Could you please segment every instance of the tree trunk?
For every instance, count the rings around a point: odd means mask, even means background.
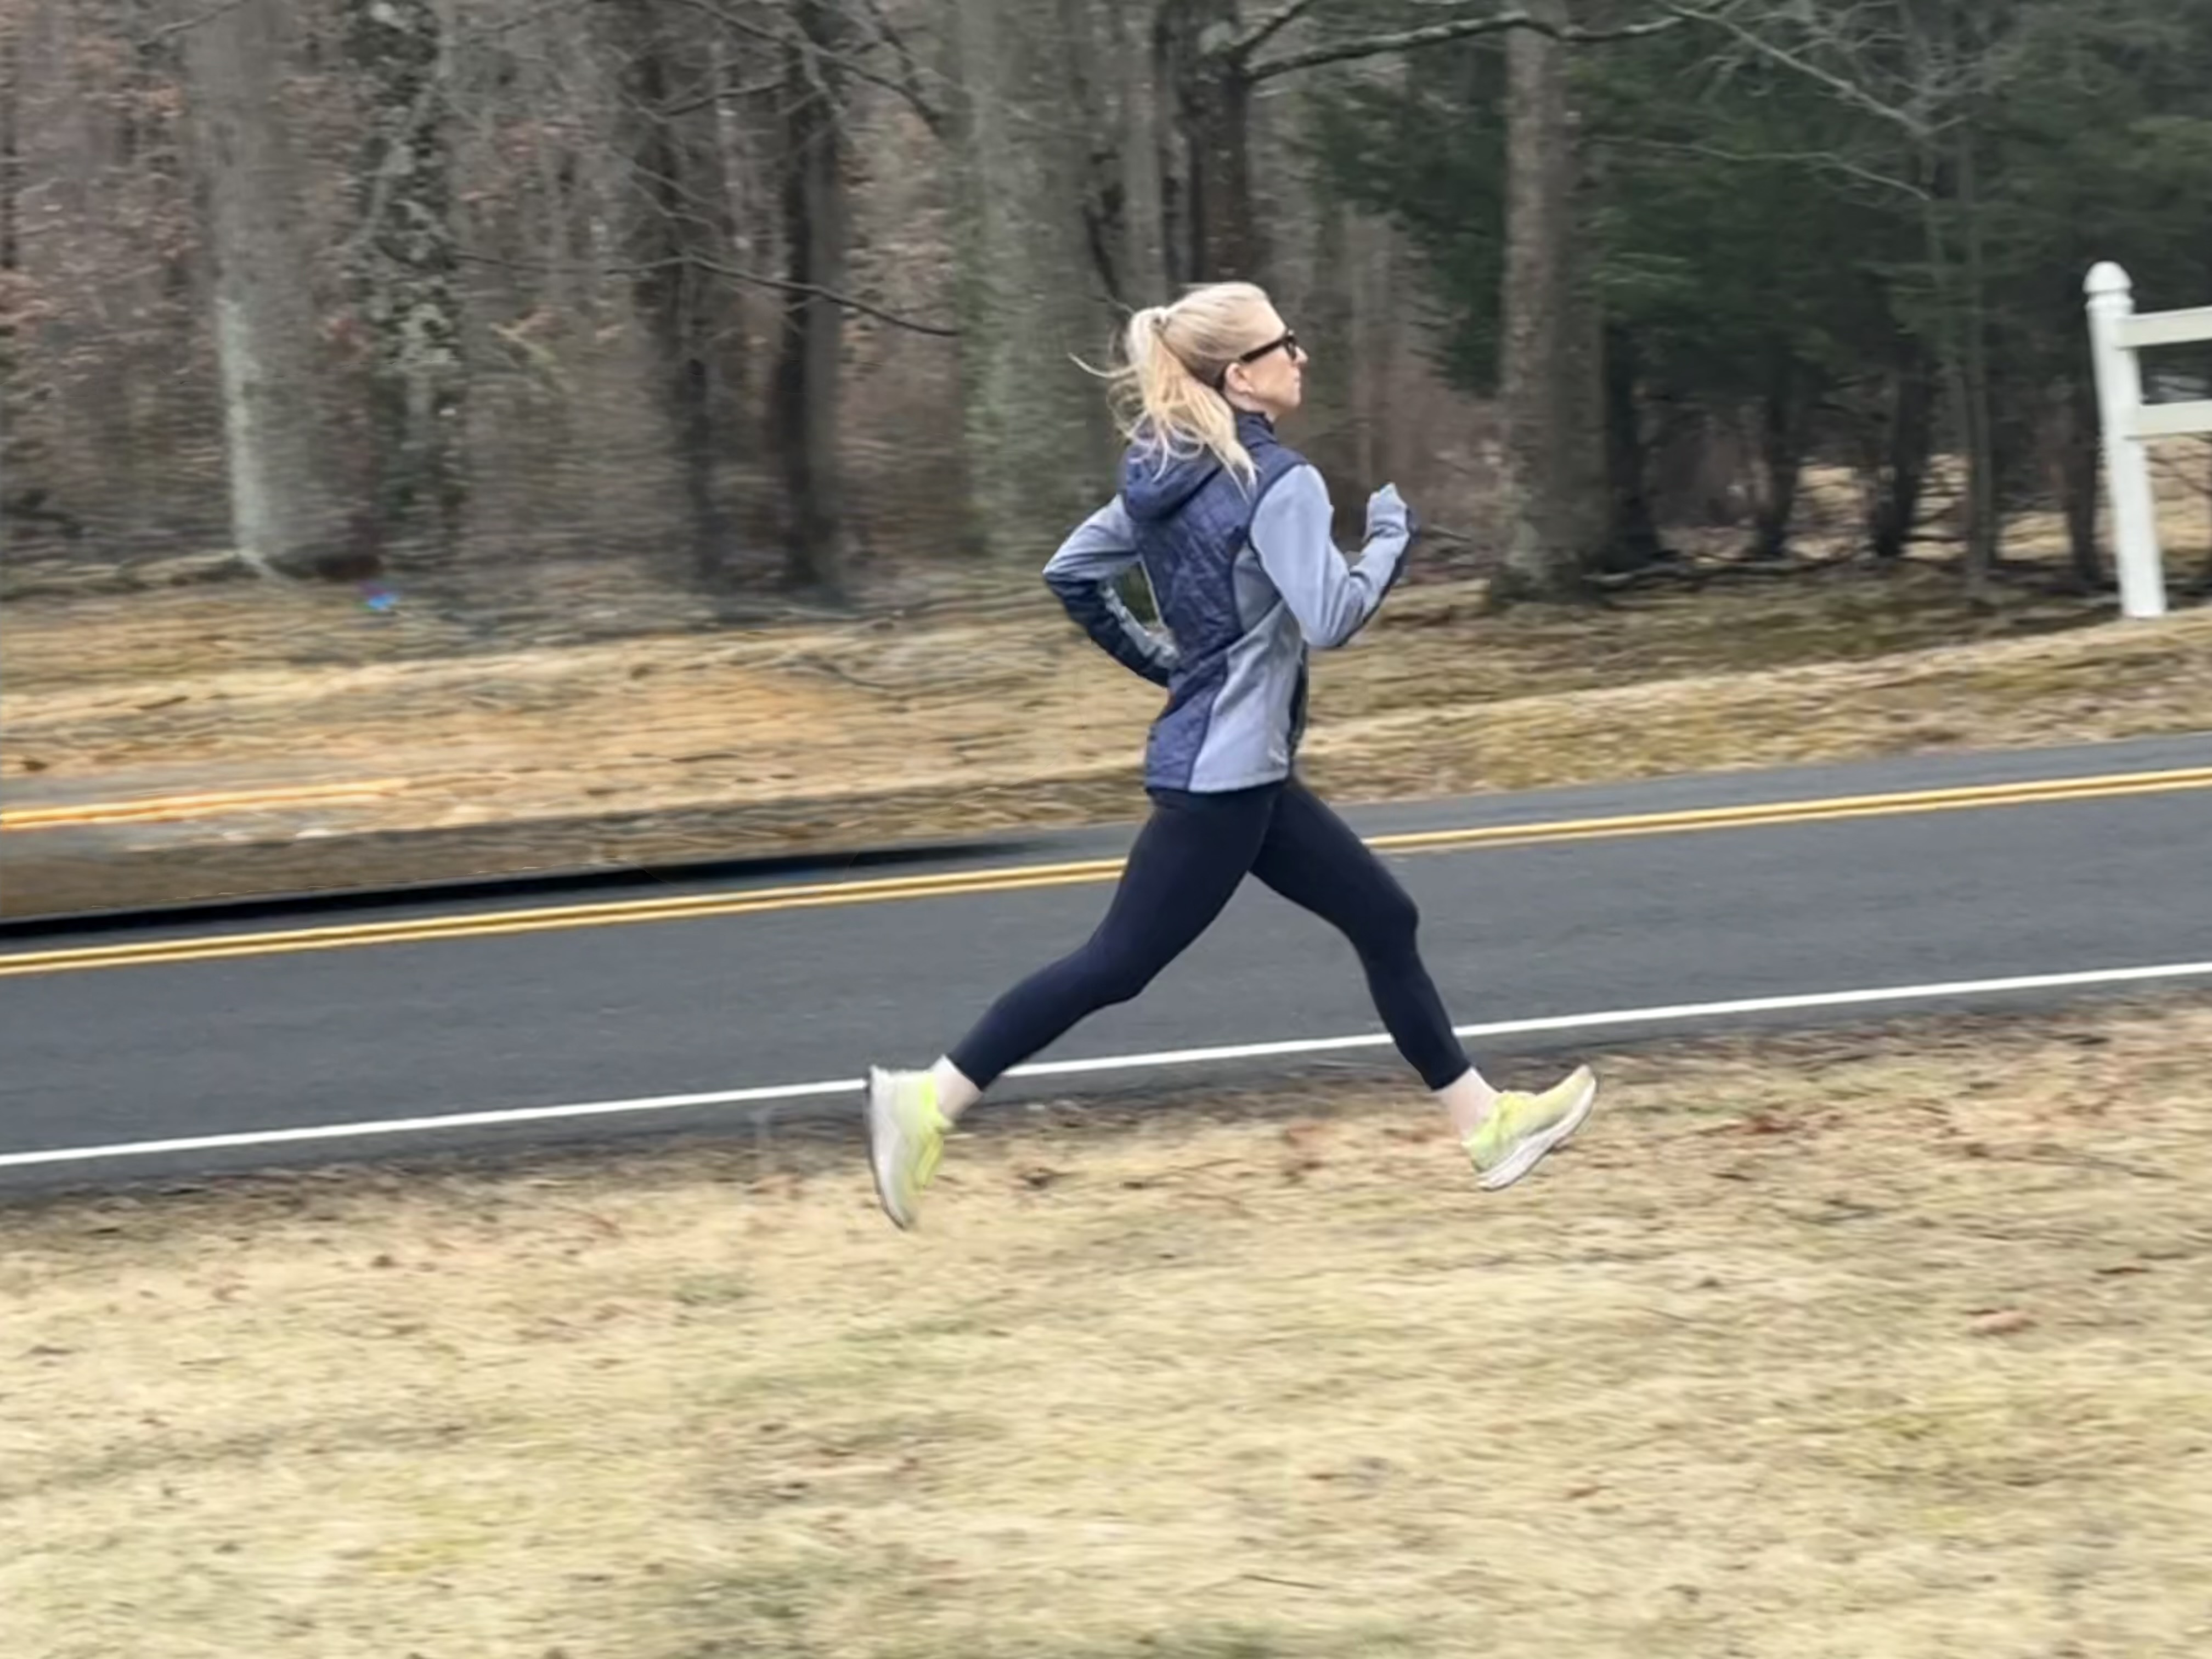
[[[2059,486],[2069,542],[2070,570],[2083,592],[2100,592],[2108,583],[2097,541],[2100,485],[2101,439],[2094,381],[2083,374],[2068,375],[2059,406]]]
[[[1150,81],[1155,94],[1154,123],[1156,170],[1160,192],[1160,241],[1164,272],[1169,287],[1180,288],[1194,282],[1198,259],[1190,235],[1189,185],[1182,126],[1183,85],[1189,73],[1185,62],[1196,47],[1188,24],[1188,9],[1176,0],[1161,0],[1153,15],[1150,60]]]
[[[1117,0],[1109,0],[1115,45],[1107,59],[1118,71],[1118,142],[1123,241],[1121,262],[1122,301],[1133,307],[1164,302],[1170,288],[1164,240],[1164,162],[1161,98],[1139,8]]]
[[[2206,483],[2206,497],[2208,524],[2207,556],[2199,584],[2208,592],[2212,593],[2212,477],[2208,477]],[[2208,446],[2208,452],[2212,452],[2212,446]]]
[[[453,162],[448,139],[442,22],[435,0],[349,0],[351,48],[368,101],[368,133],[357,182],[362,222],[356,234],[355,278],[371,339],[374,507],[386,543],[402,556],[447,557],[458,545],[467,488],[462,444],[466,378],[453,208]]]
[[[1300,450],[1324,477],[1336,509],[1338,534],[1356,541],[1364,531],[1366,494],[1382,481],[1360,468],[1357,410],[1358,377],[1364,366],[1354,347],[1351,211],[1341,200],[1323,196],[1302,219],[1310,226],[1310,265],[1295,305],[1301,336],[1315,344],[1316,355],[1304,375],[1304,399],[1298,419]]]
[[[1169,100],[1171,140],[1167,210],[1170,275],[1176,284],[1236,279],[1266,282],[1267,249],[1254,203],[1250,153],[1252,82],[1243,66],[1218,51],[1219,36],[1237,22],[1236,0],[1164,0],[1157,14],[1154,45],[1156,82]]]
[[[1928,249],[1942,329],[1944,380],[1948,394],[1953,433],[1966,468],[1963,523],[1966,571],[1970,582],[1981,582],[1995,568],[1999,538],[1985,357],[1984,321],[1978,271],[1978,234],[1970,231],[1970,253],[1964,274],[1954,269],[1942,220],[1942,204],[1931,195],[1925,210]],[[1965,210],[1969,226],[1973,222],[1971,206]]]
[[[1766,390],[1760,401],[1760,465],[1762,487],[1757,507],[1751,556],[1759,560],[1778,560],[1788,553],[1804,463],[1810,399],[1803,370],[1786,346],[1778,343],[1770,349]]]
[[[17,368],[17,312],[21,301],[18,290],[21,261],[19,204],[23,167],[19,134],[21,59],[18,15],[12,9],[0,17],[0,504],[9,498]]]
[[[1057,0],[1058,27],[1064,47],[1067,89],[1066,118],[1078,131],[1081,149],[1079,203],[1092,277],[1100,291],[1116,306],[1133,307],[1154,301],[1133,295],[1151,290],[1134,277],[1129,225],[1126,88],[1109,89],[1104,78],[1113,73],[1117,59],[1091,0]]]
[[[2002,559],[2002,523],[1988,356],[1988,330],[1984,244],[1973,130],[1969,126],[1960,129],[1958,156],[1959,197],[1965,264],[1962,301],[1964,423],[1967,448],[1966,558],[1970,579],[1981,581],[1995,571]]]
[[[21,386],[19,314],[27,297],[22,287],[19,213],[24,168],[21,146],[21,53],[20,15],[13,8],[0,16],[0,551],[9,544],[11,520],[38,517],[44,505],[40,490],[24,489],[15,472],[25,459],[15,426],[24,400]]]
[[[234,537],[240,555],[263,571],[288,574],[351,574],[339,549],[339,520],[319,401],[320,356],[307,251],[299,232],[304,218],[295,167],[300,152],[284,119],[280,61],[285,9],[281,0],[232,0],[195,21],[184,37],[192,112],[208,214],[207,239],[214,266],[215,335],[222,389]]]
[[[702,39],[696,14],[678,0],[631,0],[618,15],[629,25],[621,43],[629,54],[623,86],[630,131],[628,148],[640,203],[629,230],[634,298],[653,343],[659,397],[673,437],[690,531],[690,565],[696,578],[709,586],[727,585],[738,548],[720,483],[720,465],[734,438],[742,394],[741,327],[726,278],[717,273],[734,241],[715,125],[717,58],[712,40]]]
[[[1598,434],[1577,427],[1588,405],[1577,383],[1590,362],[1577,334],[1583,324],[1573,214],[1575,177],[1563,46],[1550,34],[1520,28],[1508,40],[1507,246],[1504,279],[1501,404],[1507,546],[1494,592],[1499,599],[1571,599],[1583,594],[1595,547],[1589,526],[1589,501],[1577,500],[1573,483],[1592,472],[1583,459]],[[1569,21],[1565,0],[1531,0],[1530,15],[1559,27]]]
[[[1599,290],[1599,249],[1583,228],[1595,222],[1599,210],[1598,159],[1584,151],[1581,112],[1570,103],[1565,111],[1563,167],[1566,181],[1566,208],[1563,218],[1565,280],[1559,299],[1565,319],[1559,368],[1565,383],[1558,477],[1562,519],[1585,570],[1631,568],[1627,550],[1613,544],[1613,504],[1608,434],[1608,333]],[[1565,75],[1566,58],[1562,54],[1559,70]]]
[[[19,199],[21,189],[23,166],[19,131],[21,63],[19,17],[13,9],[0,17],[0,282],[11,282],[20,270]],[[9,324],[12,337],[12,309],[0,309],[0,324]],[[13,295],[0,301],[0,307],[13,307]]]
[[[794,292],[787,303],[783,353],[776,383],[778,440],[790,514],[786,575],[790,585],[842,597],[846,583],[838,441],[844,316],[842,307],[817,293]],[[783,204],[790,280],[816,289],[840,291],[845,287],[850,229],[837,57],[845,45],[845,16],[835,0],[797,0],[795,16],[805,41],[788,47]]]
[[[1625,328],[1609,325],[1605,333],[1604,360],[1607,492],[1610,505],[1607,543],[1611,568],[1620,572],[1641,568],[1668,556],[1658,530],[1650,493],[1648,454],[1638,394],[1638,363],[1634,339]]]
[[[1216,68],[1203,71],[1185,106],[1190,152],[1192,244],[1197,251],[1197,280],[1206,282],[1236,280],[1265,283],[1268,280],[1267,246],[1255,207],[1250,153],[1252,82],[1241,72]]]
[[[1891,375],[1890,408],[1874,478],[1867,533],[1870,548],[1875,558],[1887,562],[1900,560],[1907,551],[1917,520],[1932,447],[1936,386],[1926,352],[1918,342],[1904,340]]]
[[[1964,525],[1966,569],[1970,583],[1979,584],[1995,567],[2000,536],[1986,362],[1986,295],[1972,109],[1958,107],[1954,143],[1923,138],[1916,147],[1913,167],[1925,187],[1923,228],[1941,340],[1940,354],[1955,446],[1966,470]],[[1902,43],[1914,82],[1923,89],[1942,87],[1956,78],[1963,61],[1954,7],[1904,7]],[[1965,247],[1955,261],[1947,228],[1947,210],[1958,219]]]
[[[957,0],[947,43],[956,98],[952,129],[961,336],[962,397],[975,544],[993,556],[1041,562],[1066,532],[1110,492],[1111,433],[1100,385],[1071,358],[1096,365],[1109,360],[1113,325],[1098,300],[1080,205],[1084,135],[1071,131],[1065,113],[1071,93],[1065,50],[1054,26],[1055,14],[1025,0]]]
[[[1395,406],[1401,303],[1389,229],[1364,216],[1352,221],[1348,278],[1354,334],[1344,345],[1358,356],[1358,370],[1353,380],[1353,416],[1357,444],[1355,475],[1371,484],[1397,477],[1400,447],[1395,439],[1404,422]]]

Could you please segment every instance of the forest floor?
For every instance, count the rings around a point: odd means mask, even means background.
[[[1582,1659],[2194,1654],[2212,1648],[2212,1003],[2197,994],[2024,1014],[1654,1045],[1610,1055],[1601,1110],[1572,1146],[1507,1194],[1480,1194],[1423,1099],[1352,1066],[1249,1091],[1189,1088],[979,1115],[951,1146],[919,1234],[884,1224],[849,1133],[410,1171],[337,1170],[0,1210],[0,1649],[20,1659],[1261,1659],[1572,1654]]]
[[[1141,817],[1136,768],[1158,693],[1095,652],[1029,573],[995,580],[941,576],[856,616],[817,612],[744,629],[707,626],[678,599],[601,568],[547,567],[493,601],[416,592],[221,585],[9,603],[0,710],[0,783],[9,816],[0,848],[0,911],[9,913],[622,863],[854,849]],[[1490,609],[1479,580],[1408,585],[1351,649],[1317,656],[1308,775],[1341,801],[1377,801],[1967,748],[2001,748],[2212,729],[2212,610],[2197,606],[2152,624],[2117,622],[2112,598],[2066,596],[2034,556],[1978,594],[1942,562],[1807,563],[1778,574],[1709,563],[1586,610]],[[2178,600],[2204,557],[2183,544],[2170,560]]]

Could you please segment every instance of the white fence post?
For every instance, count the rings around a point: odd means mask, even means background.
[[[2124,324],[2134,315],[2131,279],[2118,264],[2101,261],[2087,277],[2087,307],[2123,612],[2130,618],[2156,617],[2166,611],[2162,558],[2157,532],[2155,500],[2140,422],[2143,404],[2140,370],[2136,354],[2123,340]]]

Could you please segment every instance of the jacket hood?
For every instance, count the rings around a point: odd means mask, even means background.
[[[1121,497],[1125,510],[1134,521],[1156,521],[1172,517],[1224,469],[1210,450],[1202,449],[1188,455],[1164,455],[1140,433],[1125,453],[1121,471]],[[1249,450],[1273,439],[1273,427],[1263,416],[1240,412],[1237,420],[1238,434]]]

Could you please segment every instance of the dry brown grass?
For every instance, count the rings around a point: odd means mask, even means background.
[[[907,831],[1091,816],[1102,799],[1123,811],[1155,691],[1105,661],[1059,619],[1044,595],[965,621],[812,626],[447,654],[456,643],[434,617],[375,622],[343,595],[208,591],[11,615],[6,772],[23,805],[60,793],[392,776],[407,786],[382,801],[318,811],[317,824],[347,831],[543,819],[613,810],[757,808],[771,836],[877,830],[869,802]],[[1370,799],[1434,793],[1441,764],[1453,788],[1500,787],[1968,743],[1993,747],[2064,736],[2197,730],[2212,723],[2212,611],[2187,612],[2158,626],[2087,626],[2106,607],[2014,592],[1978,607],[1946,575],[1922,568],[1637,596],[1598,614],[1481,614],[1477,589],[1443,586],[1405,592],[1364,642],[1318,662],[1314,757]],[[1022,792],[1012,807],[916,824],[914,802],[952,786]]]
[[[1308,1080],[1261,1097],[1168,1096],[1093,1120],[988,1121],[950,1157],[921,1236],[890,1232],[848,1147],[670,1154],[411,1182],[365,1176],[23,1212],[0,1219],[9,1320],[0,1371],[0,1648],[13,1658],[706,1659],[708,1656],[1621,1656],[2187,1655],[2212,1648],[2212,1004],[2197,998],[2015,1023],[1985,1021],[1658,1049],[1613,1060],[1608,1104],[1574,1152],[1502,1198],[1474,1193],[1414,1092]]]
[[[1738,614],[1750,647],[1715,639],[1706,670],[1668,678],[1341,720],[1316,729],[1310,772],[1323,786],[1348,799],[1380,799],[1530,787],[1955,750],[2006,749],[2212,730],[2212,611],[2194,611],[2154,624],[2112,624],[2067,631],[1823,657],[1789,636],[1789,617]],[[1803,647],[1808,661],[1756,670],[1731,665],[1749,653]],[[1686,628],[1673,637],[1687,652],[1706,642]]]

